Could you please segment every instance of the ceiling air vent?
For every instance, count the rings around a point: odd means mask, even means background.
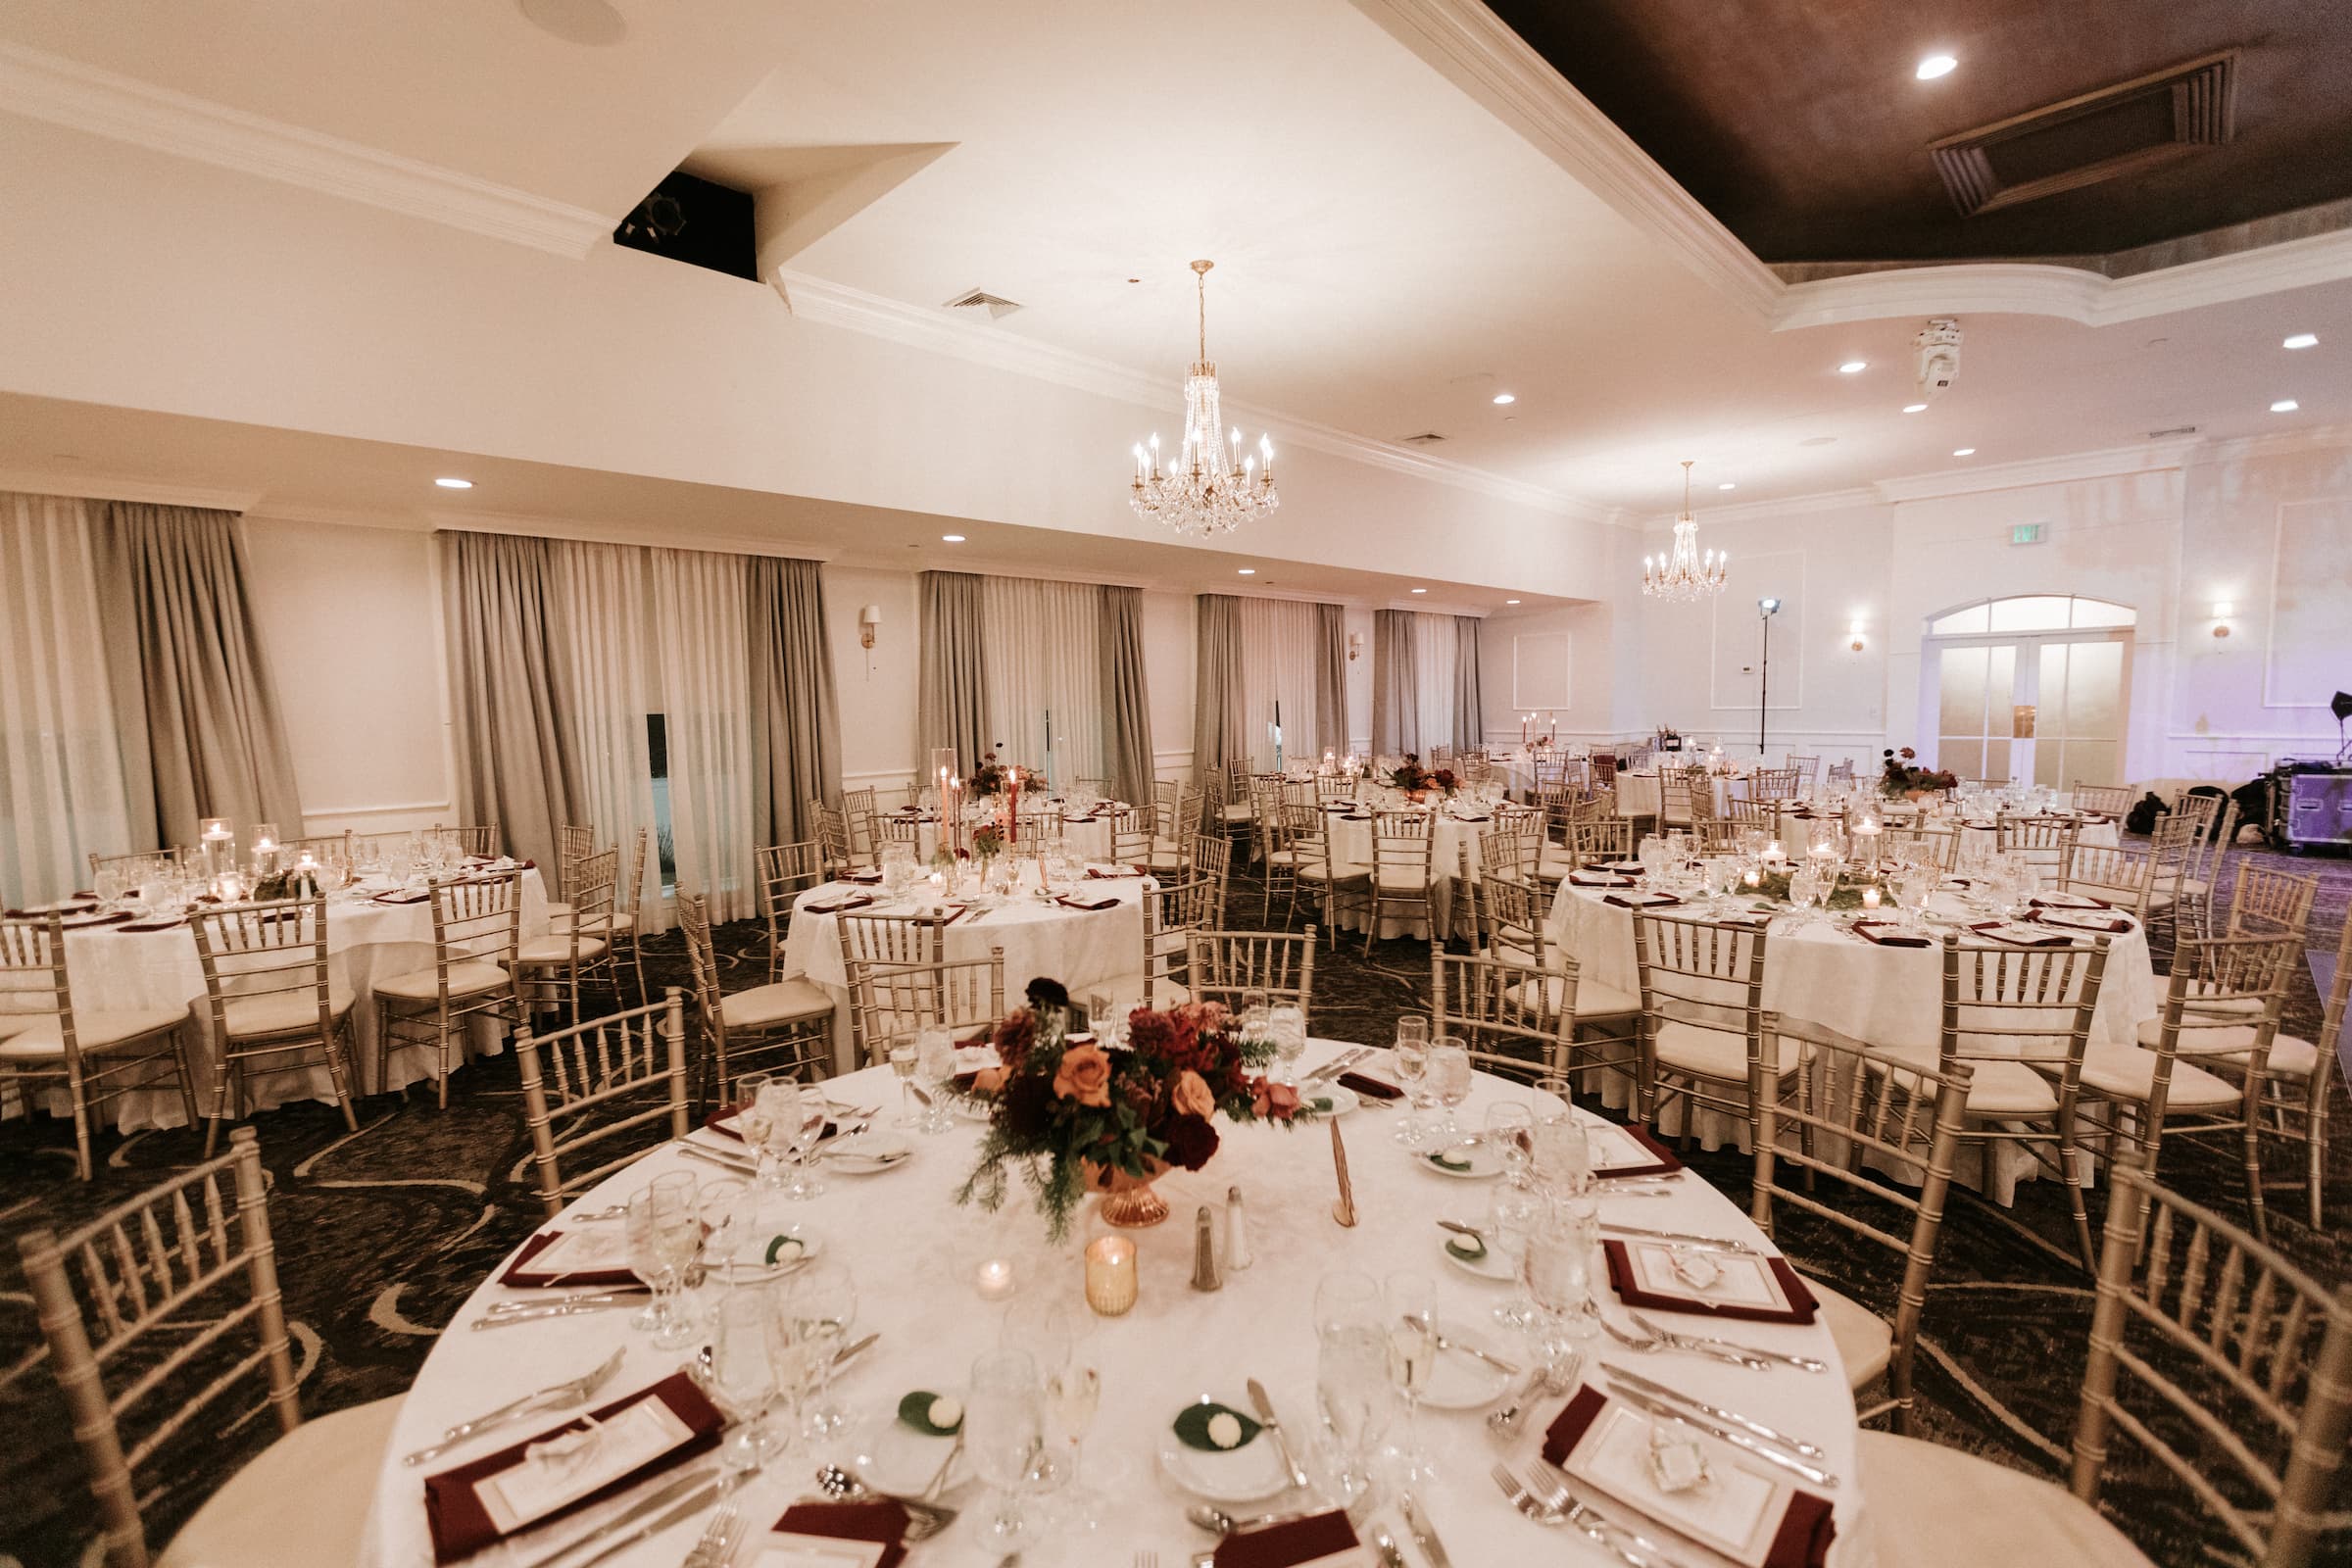
[[[2231,140],[2237,52],[2230,49],[1930,143],[1929,152],[1955,207],[1964,218],[2051,196],[2159,166]]]
[[[1443,434],[1435,432],[1424,432],[1399,438],[1399,444],[1420,447],[1429,447],[1443,442],[1446,439]]]
[[[1019,304],[974,288],[945,302],[945,308],[961,311],[984,312],[992,319],[999,319],[1021,309]]]
[[[2195,434],[2199,427],[2193,423],[2183,425],[2152,430],[2147,433],[2147,440],[2157,440]]]

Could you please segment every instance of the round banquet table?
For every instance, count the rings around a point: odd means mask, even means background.
[[[1437,941],[1448,936],[1455,881],[1464,852],[1472,877],[1481,873],[1479,834],[1492,823],[1492,817],[1450,802],[1437,808],[1432,830],[1430,922],[1391,913],[1383,915],[1379,936],[1383,941],[1406,936],[1428,941],[1434,921]],[[1356,815],[1344,807],[1326,808],[1334,864],[1368,867],[1373,863],[1375,819],[1372,808],[1360,808]],[[1334,923],[1343,930],[1364,930],[1371,903],[1361,891],[1336,898]]]
[[[1814,808],[1790,801],[1778,805],[1776,832],[1786,847],[1805,844],[1810,828],[1823,820],[1842,830],[1846,813],[1839,808]],[[1962,831],[1960,848],[1964,853],[1992,852],[1997,846],[1997,823],[1990,817],[1955,817],[1947,813],[1928,816],[1928,827],[1949,829],[1956,821]],[[2121,843],[2118,820],[2106,814],[2055,809],[2049,815],[2080,819],[2079,843],[2088,846],[2114,849]],[[1902,802],[1886,802],[1880,810],[1881,820],[1891,827],[1907,827],[1920,820],[1916,808]]]
[[[1122,808],[1104,806],[1093,814],[1064,814],[1062,839],[1067,854],[1091,861],[1108,861],[1111,856],[1111,829],[1114,810]],[[917,813],[905,808],[881,814],[886,843],[892,830],[903,833],[910,821],[914,826],[917,862],[927,866],[936,850],[939,838],[937,813],[927,809]]]
[[[1622,817],[1659,817],[1662,810],[1662,785],[1660,773],[1652,769],[1636,772],[1620,770],[1615,776],[1617,814]],[[1727,815],[1729,800],[1746,798],[1747,782],[1743,777],[1720,774],[1711,776],[1715,815]]]
[[[206,987],[193,933],[185,922],[160,931],[126,931],[108,924],[67,931],[66,950],[74,1006],[90,1010],[187,1008],[190,1067],[200,1109],[209,1108],[221,1057],[212,1032]],[[376,1021],[371,980],[430,968],[436,960],[430,899],[393,905],[355,887],[327,896],[328,967],[335,987],[355,997],[350,1039],[363,1094],[396,1091],[431,1077],[437,1065],[433,1050],[422,1044],[404,1046],[390,1055],[386,1082],[376,1082]],[[333,1102],[333,1083],[322,1060],[255,1075],[248,1082],[253,1110],[267,1110],[299,1099]],[[120,1132],[183,1126],[186,1114],[172,1079],[124,1093],[111,1107]],[[538,869],[525,868],[521,883],[519,941],[526,943],[549,932],[545,886]],[[491,1054],[503,1050],[503,1037],[494,1021],[477,1018],[469,1028],[466,1054]],[[63,1092],[45,1095],[45,1108],[56,1114],[71,1114]]]
[[[1940,1035],[1941,956],[1939,948],[1880,947],[1834,924],[1818,922],[1799,928],[1792,914],[1775,917],[1767,929],[1762,1006],[1878,1046],[1936,1051]],[[1630,996],[1640,996],[1631,908],[1608,903],[1611,890],[1587,888],[1562,881],[1547,923],[1547,936],[1579,960],[1580,982],[1599,982]],[[2090,1035],[2094,1044],[2135,1045],[2137,1024],[2158,1012],[2158,997],[2145,930],[2134,921],[2132,930],[2113,936]],[[2016,1180],[2041,1168],[2023,1149],[1996,1145],[1997,1158],[1989,1172],[1974,1168],[1975,1149],[1964,1150],[1961,1176],[2000,1202],[2010,1201]],[[1745,1128],[1717,1111],[1701,1112],[1695,1130],[1708,1150],[1744,1138]],[[1602,1074],[1603,1102],[1622,1107],[1631,1102],[1633,1086],[1623,1075]],[[1936,893],[1931,908],[1952,914],[1964,913],[1953,893]],[[1663,1109],[1659,1132],[1680,1132],[1680,1102]],[[1665,908],[1665,913],[1703,918],[1703,899]]]
[[[1082,1304],[1081,1223],[1067,1247],[1051,1246],[1020,1183],[1000,1213],[956,1207],[952,1194],[971,1166],[979,1125],[965,1120],[939,1137],[912,1136],[914,1159],[878,1176],[821,1170],[830,1191],[808,1202],[775,1205],[854,1274],[858,1307],[849,1337],[879,1333],[879,1342],[838,1375],[833,1393],[852,1417],[846,1433],[821,1445],[822,1458],[851,1464],[866,1423],[886,1423],[906,1392],[962,1390],[974,1358],[1046,1303],[1072,1308],[1103,1385],[1080,1478],[1107,1494],[1099,1534],[1023,1548],[1023,1568],[1125,1568],[1139,1548],[1155,1549],[1164,1568],[1181,1568],[1212,1540],[1182,1517],[1190,1497],[1158,1472],[1157,1438],[1180,1408],[1204,1394],[1246,1409],[1245,1379],[1256,1376],[1295,1428],[1312,1425],[1317,1357],[1311,1303],[1324,1273],[1415,1271],[1434,1281],[1440,1313],[1488,1329],[1503,1288],[1446,1264],[1435,1219],[1483,1217],[1492,1183],[1455,1180],[1421,1168],[1390,1139],[1391,1112],[1373,1105],[1343,1120],[1361,1223],[1336,1226],[1331,1143],[1323,1128],[1220,1127],[1224,1144],[1203,1171],[1161,1178],[1174,1219],[1139,1233],[1140,1300],[1126,1317],[1097,1318]],[[438,1339],[401,1409],[374,1498],[362,1561],[371,1568],[426,1568],[433,1560],[422,1498],[424,1475],[523,1442],[563,1418],[536,1418],[479,1437],[424,1469],[404,1468],[400,1457],[488,1407],[587,1370],[623,1346],[626,1360],[599,1397],[625,1396],[678,1370],[688,1352],[658,1350],[614,1309],[472,1331],[489,1306],[534,1294],[485,1282]],[[1830,1372],[1754,1371],[1690,1355],[1620,1355],[1604,1341],[1589,1348],[1646,1376],[1819,1444],[1838,1486],[1831,1568],[1863,1568],[1872,1560],[1855,1465],[1856,1411],[1824,1318],[1810,1325],[1722,1324],[1731,1339],[1828,1360]],[[1422,1410],[1420,1436],[1440,1474],[1415,1494],[1459,1568],[1536,1561],[1602,1567],[1615,1560],[1574,1531],[1547,1530],[1514,1513],[1486,1472],[1498,1457],[1478,1411]],[[1764,1243],[1740,1208],[1691,1174],[1661,1200],[1602,1199],[1600,1218]],[[1222,1200],[1229,1185],[1248,1195],[1255,1267],[1230,1273],[1214,1295],[1190,1289],[1194,1206]],[[979,1540],[989,1505],[983,1489],[963,1479],[942,1499],[965,1512],[944,1535],[909,1549],[908,1568],[996,1568],[1002,1556]],[[804,1448],[751,1482],[739,1498],[756,1534],[731,1560],[756,1565],[759,1538],[793,1498],[810,1494],[817,1458]],[[721,1173],[666,1145],[579,1197],[575,1210],[619,1203],[659,1172]],[[613,1554],[612,1568],[676,1568],[703,1525],[697,1516]],[[830,1081],[842,1102],[897,1106],[898,1093],[886,1066]],[[1018,1284],[1007,1303],[983,1302],[968,1282],[982,1258],[1008,1259]],[[530,1557],[642,1497],[636,1490],[544,1530]],[[1474,1126],[1494,1100],[1537,1098],[1526,1088],[1480,1074],[1460,1114]],[[1527,1462],[1565,1397],[1538,1401],[1509,1456]],[[1374,1514],[1422,1565],[1391,1500]],[[470,1560],[501,1565],[528,1559],[512,1546]],[[1311,1041],[1303,1069],[1343,1048]],[[1624,1324],[1604,1286],[1602,1309]]]
[[[1078,878],[1065,889],[1066,896],[1080,901],[1117,900],[1108,909],[1081,909],[1036,897],[1039,871],[1035,860],[1020,862],[1020,891],[988,908],[968,895],[948,903],[968,906],[944,930],[944,956],[949,960],[987,959],[993,948],[1004,950],[1006,1007],[1020,1005],[1030,980],[1042,976],[1060,981],[1074,997],[1103,987],[1124,995],[1141,994],[1145,948],[1144,894],[1157,882],[1148,877]],[[920,907],[914,898],[892,901],[881,889],[833,882],[808,889],[796,898],[786,941],[785,972],[804,977],[823,988],[836,1004],[835,1054],[837,1071],[853,1071],[849,991],[840,936],[840,913],[913,915]],[[845,899],[869,898],[872,902],[843,910]]]

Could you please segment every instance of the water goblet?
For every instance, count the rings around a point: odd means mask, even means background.
[[[1511,1296],[1493,1309],[1496,1320],[1509,1328],[1524,1329],[1534,1321],[1537,1310],[1524,1283],[1523,1272],[1527,1237],[1537,1218],[1544,1212],[1548,1201],[1537,1192],[1505,1181],[1494,1187],[1484,1230],[1487,1243],[1499,1262],[1510,1269],[1513,1285]]]
[[[709,1390],[737,1425],[721,1452],[722,1463],[728,1474],[742,1476],[760,1466],[771,1447],[766,1419],[779,1392],[776,1365],[769,1343],[772,1308],[765,1286],[736,1285],[720,1298],[713,1317]]]
[[[806,1380],[814,1404],[804,1417],[803,1430],[813,1440],[821,1440],[840,1431],[848,1422],[848,1412],[831,1401],[832,1367],[841,1347],[847,1343],[857,1315],[858,1296],[855,1281],[845,1263],[821,1256],[806,1265],[795,1276],[790,1297],[795,1330],[805,1341],[808,1376]]]
[[[1286,1004],[1270,1009],[1269,1023],[1284,1080],[1294,1085],[1298,1083],[1297,1064],[1303,1053],[1307,1040],[1306,1020],[1303,1009],[1296,1004]]]
[[[997,1507],[983,1530],[991,1547],[1002,1553],[1030,1539],[1032,1532],[1022,1514],[1022,1497],[1045,1441],[1043,1389],[1033,1358],[1018,1351],[997,1350],[983,1354],[972,1364],[964,1421],[965,1450],[979,1479],[998,1494]]]
[[[1423,1138],[1422,1114],[1427,1107],[1425,1093],[1430,1048],[1427,1017],[1409,1015],[1399,1019],[1394,1054],[1396,1074],[1406,1095],[1406,1112],[1395,1125],[1396,1140],[1409,1147],[1418,1147]]]
[[[953,1124],[947,1105],[947,1091],[955,1076],[956,1062],[954,1037],[945,1025],[927,1025],[917,1032],[918,1075],[932,1097],[931,1109],[920,1130],[927,1134],[944,1134]]]
[[[913,1081],[919,1062],[920,1051],[918,1038],[911,1032],[892,1036],[888,1044],[887,1059],[902,1088],[902,1110],[892,1124],[902,1129],[911,1130],[921,1126],[923,1119],[914,1104],[911,1093]]]
[[[1445,1110],[1440,1129],[1441,1135],[1448,1140],[1461,1134],[1453,1112],[1467,1098],[1472,1085],[1472,1072],[1467,1049],[1455,1037],[1438,1037],[1431,1045],[1427,1073],[1430,1090]]]
[[[1505,1186],[1518,1187],[1526,1182],[1532,1159],[1531,1144],[1535,1121],[1534,1111],[1527,1105],[1516,1102],[1502,1102],[1489,1106],[1484,1117],[1484,1132],[1487,1143],[1495,1150],[1502,1163]]]
[[[1533,1331],[1536,1346],[1548,1366],[1556,1366],[1601,1331],[1592,1297],[1592,1258],[1597,1247],[1597,1211],[1592,1199],[1573,1199],[1550,1203],[1531,1219],[1526,1233],[1521,1275],[1538,1317]]]
[[[668,1172],[657,1177],[629,1200],[625,1212],[625,1236],[630,1267],[654,1294],[650,1308],[631,1324],[650,1331],[655,1346],[667,1350],[682,1348],[693,1336],[694,1328],[676,1308],[675,1298],[703,1238],[696,1177],[686,1172]]]

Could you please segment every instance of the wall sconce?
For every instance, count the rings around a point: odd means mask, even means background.
[[[1347,639],[1347,658],[1351,662],[1357,660],[1361,652],[1362,638],[1360,632],[1348,632]]]
[[[2231,628],[2229,622],[2233,617],[2234,608],[2232,601],[2215,601],[2212,607],[2212,613],[2215,623],[2211,634],[2217,638],[2228,638],[2231,633]]]
[[[1849,638],[1849,648],[1851,652],[1860,653],[1865,650],[1867,641],[1865,631],[1865,623],[1858,618],[1850,623]]]
[[[858,614],[860,645],[868,652],[874,648],[881,619],[879,605],[869,604],[862,607]]]

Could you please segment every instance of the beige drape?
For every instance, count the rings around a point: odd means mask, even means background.
[[[976,574],[929,571],[920,575],[920,679],[918,697],[918,731],[923,748],[954,748],[958,770],[968,777],[988,748],[988,710],[983,644],[982,579]]]
[[[758,557],[750,561],[750,650],[754,835],[758,845],[804,841],[815,837],[816,824],[808,818],[807,803],[812,799],[838,805],[841,791],[841,731],[819,567],[815,562]]]
[[[509,851],[555,869],[561,825],[579,819],[582,795],[574,767],[562,618],[564,597],[557,589],[549,540],[505,535],[448,532],[437,535],[441,555],[460,817],[468,822],[498,821]]]
[[[1231,595],[1196,595],[1197,628],[1197,668],[1194,771],[1197,778],[1221,769],[1233,759],[1248,759],[1249,751],[1244,731],[1246,693],[1239,599]]]
[[[1458,751],[1467,752],[1483,745],[1484,718],[1480,662],[1480,616],[1453,616],[1456,656],[1454,668],[1451,745]]]
[[[1417,616],[1411,612],[1381,610],[1375,612],[1372,745],[1375,755],[1394,756],[1421,750]]]
[[[1315,743],[1318,750],[1344,754],[1349,747],[1346,644],[1345,610],[1340,604],[1317,604],[1317,721]]]
[[[1142,639],[1141,589],[1107,586],[1102,589],[1102,696],[1105,712],[1103,750],[1105,765],[1118,798],[1135,803],[1151,799],[1155,773],[1145,660]]]

